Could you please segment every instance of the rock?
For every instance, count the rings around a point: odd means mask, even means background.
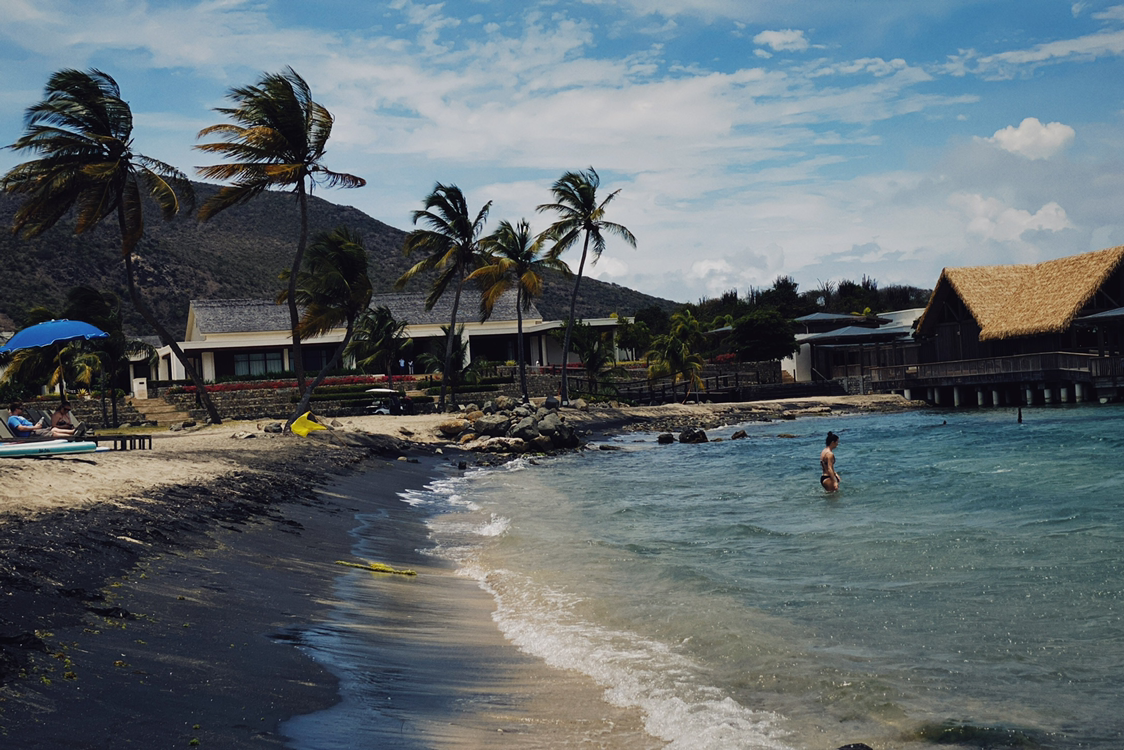
[[[534,415],[536,419],[540,421],[553,412],[543,407],[539,406],[536,410]]]
[[[620,407],[620,403],[615,400],[611,400],[608,402],[608,406],[613,409],[619,409]]]
[[[412,437],[415,433],[411,430],[405,427],[399,427],[399,433],[406,437]]]
[[[459,444],[463,445],[477,439],[480,436],[473,432],[467,432],[462,434],[458,440]]]
[[[484,408],[489,404],[485,403],[483,407],[475,403],[469,403],[462,408],[466,414],[471,412],[484,411]]]
[[[481,410],[477,409],[472,411],[466,411],[464,417],[467,421],[474,422],[481,417],[485,416],[485,412]]]
[[[482,437],[464,445],[465,449],[477,452],[521,453],[526,451],[528,447],[526,442],[516,438],[500,437]]]
[[[579,446],[580,442],[574,430],[566,425],[560,423],[558,429],[550,436],[553,443],[556,448],[574,448]],[[541,423],[540,425],[540,433],[541,431]]]
[[[675,437],[670,433],[661,433],[657,438],[657,442],[660,444],[671,444],[675,442]]]
[[[279,422],[274,422],[266,424],[262,427],[262,431],[268,433],[276,434],[280,434],[283,432],[284,428],[283,424]]]
[[[732,440],[744,439],[748,437],[747,433],[744,429],[736,431],[730,438]]]
[[[543,403],[544,407],[549,410],[556,410],[560,408],[561,404],[557,397],[553,396],[548,396]]]
[[[183,431],[183,422],[173,423],[169,425],[169,431]]]
[[[710,442],[717,443],[723,442],[724,438],[719,437],[710,441]]]
[[[532,416],[532,411],[524,406],[518,406],[511,411],[512,416],[521,419],[527,417]]]
[[[502,411],[509,411],[515,408],[519,404],[513,399],[504,395],[495,397],[494,402],[497,410]]]
[[[589,411],[589,404],[583,399],[579,398],[571,401],[571,407],[579,411]]]
[[[853,743],[842,746],[837,750],[873,750],[872,748],[864,743]]]
[[[505,436],[510,422],[509,418],[501,414],[484,414],[486,415],[478,419],[473,422],[473,429],[478,433],[485,435],[496,437],[500,437]]]
[[[796,420],[796,414],[789,411],[785,411],[779,415],[781,419],[788,420]]]
[[[696,444],[709,442],[707,435],[701,428],[695,427],[686,427],[680,434],[678,438],[680,443],[689,444]]]
[[[239,431],[232,434],[231,437],[234,439],[247,439],[256,438],[256,435],[254,433],[243,431]]]
[[[197,422],[189,419],[190,420],[184,420],[181,424],[182,428],[188,428],[197,426]]]
[[[599,450],[604,451],[621,451],[622,447],[620,446],[604,444],[598,446]]]
[[[332,419],[328,424],[330,427],[338,429],[343,427],[342,423],[335,419]]]
[[[552,437],[563,425],[561,418],[556,412],[549,412],[537,422],[537,428],[540,433]]]
[[[529,442],[540,435],[539,431],[535,426],[535,422],[534,418],[530,416],[526,416],[510,427],[506,436],[517,438]]]
[[[468,420],[456,418],[440,423],[437,427],[438,432],[447,437],[451,437],[459,434],[469,427],[471,423]]]
[[[467,462],[463,461],[459,461],[458,464],[458,469],[463,471],[467,469]]]
[[[778,438],[787,439],[795,439],[797,436],[793,434],[785,433],[781,433],[777,435]]]
[[[540,434],[531,440],[530,442],[533,449],[539,452],[548,452],[554,449],[554,445],[552,439],[548,436]]]

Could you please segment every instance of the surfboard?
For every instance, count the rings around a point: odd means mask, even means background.
[[[88,441],[69,441],[62,439],[56,440],[0,443],[0,457],[13,457],[47,455],[58,455],[95,452],[98,448],[96,443]]]

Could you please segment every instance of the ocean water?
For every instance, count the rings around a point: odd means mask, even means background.
[[[1022,425],[1008,409],[853,416],[743,425],[749,438],[701,445],[657,445],[654,434],[613,438],[616,449],[517,462],[440,480],[403,498],[427,513],[434,553],[451,561],[495,599],[495,626],[520,650],[555,667],[579,671],[597,683],[607,703],[640,711],[647,734],[672,748],[831,748],[862,741],[878,748],[1124,748],[1124,408],[1115,405],[1024,409]],[[843,490],[830,496],[818,486],[818,456],[829,428],[842,437],[836,456]],[[707,431],[727,438],[738,426]]]

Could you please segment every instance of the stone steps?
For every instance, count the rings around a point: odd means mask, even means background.
[[[189,412],[179,410],[176,406],[159,398],[147,399],[138,399],[128,396],[127,403],[143,415],[144,421],[155,421],[158,426],[165,427],[169,425],[191,419]]]

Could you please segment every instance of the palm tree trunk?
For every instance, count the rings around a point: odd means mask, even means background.
[[[446,391],[450,373],[453,349],[453,340],[456,330],[457,316],[464,277],[464,271],[462,267],[454,299],[450,325],[447,336],[444,364],[440,394],[440,410],[445,412]],[[452,406],[456,405],[455,383],[450,395],[450,402]]]
[[[295,413],[288,419],[289,426],[299,417],[310,410],[310,402],[315,389],[323,382],[329,372],[336,367],[353,335],[354,329],[354,320],[349,320],[344,337],[331,358],[319,372],[303,393]]]
[[[308,231],[307,198],[303,176],[298,185],[298,199],[300,214],[300,230],[297,249],[290,272],[287,299],[290,317],[293,349],[293,368],[296,376],[298,391],[301,395],[303,403],[306,388],[301,339],[299,329],[300,315],[296,300],[298,276],[306,249]]]
[[[141,296],[135,284],[131,252],[124,252],[127,287],[130,298],[134,306],[150,326],[155,330],[163,345],[169,346],[173,353],[183,366],[188,376],[192,381],[212,424],[221,424],[222,420],[207,391],[200,375],[195,369],[175,340],[158,320]],[[118,216],[123,244],[125,236],[125,228],[123,204],[119,203]]]
[[[568,405],[568,386],[567,375],[571,336],[575,321],[576,300],[586,260],[590,235],[587,229],[585,236],[582,254],[575,280],[574,288],[572,292],[569,319],[564,338],[561,387],[561,401],[562,405]]]
[[[522,297],[523,291],[521,286],[517,286],[517,352],[520,376],[520,384],[523,404],[529,401],[526,379],[524,347],[523,322],[522,315]]]

